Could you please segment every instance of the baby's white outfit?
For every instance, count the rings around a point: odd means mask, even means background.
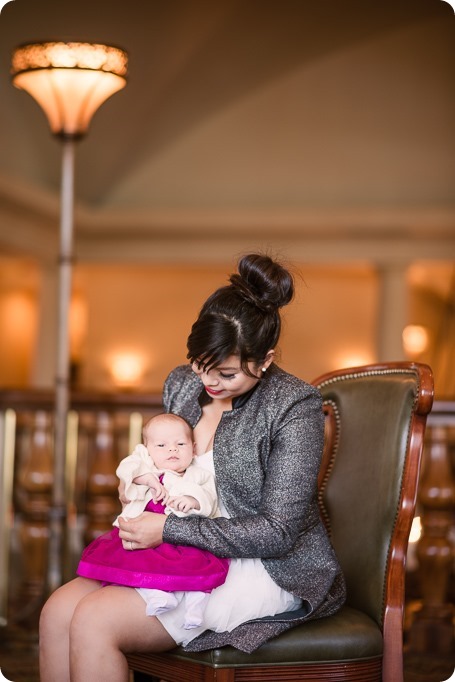
[[[138,444],[130,455],[122,460],[117,467],[116,474],[125,484],[125,496],[130,500],[123,509],[121,514],[122,518],[133,518],[142,513],[153,496],[150,486],[134,483],[135,478],[147,473],[152,473],[159,477],[162,475],[162,483],[172,497],[187,495],[194,497],[199,503],[200,509],[193,509],[189,512],[183,512],[166,507],[165,514],[173,513],[181,517],[193,514],[214,518],[220,516],[214,474],[210,471],[197,466],[193,463],[182,473],[169,470],[161,470],[156,467],[146,447],[142,444]],[[184,600],[184,629],[189,630],[201,625],[206,604],[210,593],[198,591],[178,592],[167,592],[163,590],[147,588],[137,588],[141,595],[146,595],[146,614],[150,616],[162,614],[175,608]],[[112,524],[118,527],[118,519]]]
[[[130,455],[123,459],[117,467],[116,474],[125,485],[124,493],[129,502],[123,509],[121,514],[122,518],[134,518],[143,512],[148,502],[153,498],[153,494],[149,486],[134,483],[134,478],[151,472],[157,476],[163,475],[162,483],[172,497],[183,495],[193,496],[199,502],[200,508],[191,510],[191,514],[199,515],[213,518],[220,515],[214,474],[209,470],[195,466],[195,457],[184,473],[180,473],[169,470],[157,469],[146,447],[142,444],[138,444]],[[166,513],[173,513],[183,518],[187,513],[167,508]],[[118,526],[117,518],[113,524]]]

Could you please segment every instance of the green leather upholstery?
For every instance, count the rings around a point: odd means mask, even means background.
[[[362,376],[348,377],[320,385],[324,400],[334,403],[337,416],[338,442],[335,448],[333,467],[322,489],[322,505],[327,510],[330,521],[330,535],[347,582],[347,604],[369,615],[382,627],[385,579],[388,553],[400,498],[402,473],[407,451],[412,409],[415,399],[415,375],[395,374],[366,374]]]
[[[376,624],[366,615],[349,607],[344,607],[336,614],[328,618],[312,621],[287,631],[250,654],[228,647],[197,653],[185,653],[180,647],[172,652],[177,656],[183,656],[183,658],[219,666],[233,665],[254,666],[266,664],[280,665],[284,662],[288,663],[315,662],[333,660],[350,660],[360,658],[367,659],[383,655],[382,633]]]

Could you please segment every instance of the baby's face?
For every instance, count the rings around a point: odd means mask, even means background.
[[[192,461],[194,454],[194,444],[190,430],[185,424],[175,420],[159,419],[151,423],[147,428],[144,435],[145,444],[150,455],[155,465],[159,469],[167,469],[181,473],[185,471]]]

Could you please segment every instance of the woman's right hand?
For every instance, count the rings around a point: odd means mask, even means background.
[[[126,519],[121,516],[118,517],[119,529],[119,536],[122,541],[124,549],[128,550],[145,549],[158,546],[163,542],[163,529],[167,517],[163,514],[159,514],[152,512],[144,512],[137,517]]]

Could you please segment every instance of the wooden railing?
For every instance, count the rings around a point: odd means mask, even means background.
[[[436,401],[427,420],[426,443],[418,493],[418,507],[421,518],[422,533],[417,545],[419,597],[409,632],[409,647],[413,654],[419,655],[431,650],[434,656],[451,655],[455,649],[453,589],[454,569],[455,511],[455,403]]]
[[[44,597],[48,557],[49,524],[53,479],[53,392],[25,391],[0,391],[0,624],[6,624],[7,619],[35,624]],[[83,546],[97,535],[107,530],[120,510],[115,472],[118,463],[141,438],[142,421],[162,410],[161,394],[121,393],[117,394],[75,393],[71,396],[71,410],[68,421],[66,484],[67,520],[64,547],[64,580],[72,578]],[[438,629],[437,647],[443,652],[453,644],[453,608],[449,592],[454,570],[453,551],[455,496],[454,472],[455,458],[455,402],[436,402],[427,422],[426,443],[418,502],[422,520],[423,533],[417,549],[419,581],[419,606],[414,616],[410,636],[410,645],[415,651],[424,650]]]
[[[0,624],[6,624],[10,613],[14,612],[16,620],[36,620],[45,594],[49,546],[49,520],[52,509],[53,461],[53,431],[54,401],[52,392],[36,391],[0,391],[0,492],[1,498],[0,539]],[[71,410],[68,416],[66,483],[67,519],[63,551],[64,580],[72,578],[82,547],[96,536],[109,528],[120,509],[115,471],[119,461],[130,452],[134,444],[141,441],[142,421],[162,410],[161,394],[124,394],[74,393],[71,397]]]

